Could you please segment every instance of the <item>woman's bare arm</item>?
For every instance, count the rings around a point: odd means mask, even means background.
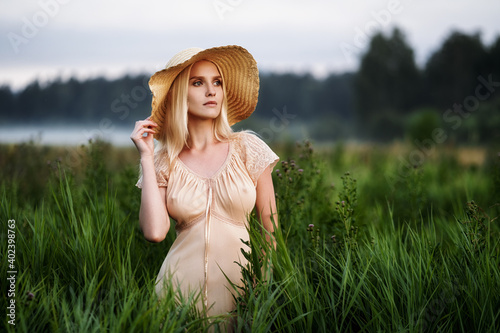
[[[154,127],[159,126],[148,119],[136,122],[135,128],[131,135],[132,140],[136,146],[141,156],[142,180],[142,186],[141,203],[139,215],[140,226],[146,239],[151,242],[161,242],[166,236],[170,227],[170,222],[165,200],[166,188],[158,186],[154,163],[154,143],[153,141]],[[144,133],[149,134],[144,137]]]
[[[154,166],[154,162],[153,158],[141,158],[141,164],[143,175],[141,201],[139,216],[139,222],[145,238],[151,242],[160,242],[164,240],[170,228],[170,222],[165,202],[166,192],[166,187],[158,187]]]
[[[257,216],[268,233],[272,234],[274,231],[274,227],[278,227],[278,219],[274,188],[271,173],[272,169],[268,167],[260,176],[257,182],[256,193],[257,194],[256,201],[256,212]],[[266,240],[276,247],[274,239],[271,240],[270,235],[266,235]]]

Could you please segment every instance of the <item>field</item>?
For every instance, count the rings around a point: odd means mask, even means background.
[[[245,287],[241,289],[235,319],[236,331],[249,332],[500,332],[500,221],[500,157],[497,148],[438,146],[423,151],[399,142],[389,145],[350,144],[318,145],[302,142],[273,146],[282,159],[273,172],[279,212],[279,227],[276,250],[267,248],[253,219],[250,224],[252,253],[249,257],[251,265],[242,268]],[[32,143],[0,146],[1,188],[1,264],[3,297],[0,305],[7,315],[3,315],[0,330],[11,332],[200,332],[216,329],[222,318],[205,318],[194,310],[193,298],[179,299],[173,289],[160,305],[155,298],[154,281],[175,234],[173,228],[163,243],[153,244],[144,240],[138,225],[140,190],[136,188],[138,154],[131,148],[116,148],[102,142],[95,142],[78,148],[46,147]],[[9,245],[15,245],[15,255],[7,256]],[[13,279],[6,273],[16,269]]]

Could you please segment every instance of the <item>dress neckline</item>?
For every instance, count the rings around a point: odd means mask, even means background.
[[[198,178],[204,179],[206,180],[215,179],[226,167],[232,155],[233,151],[233,142],[232,140],[228,140],[228,147],[227,154],[224,161],[221,165],[215,172],[214,174],[208,177],[206,176],[201,175],[194,171],[190,168],[177,156],[176,161],[178,161],[181,166],[185,170]]]

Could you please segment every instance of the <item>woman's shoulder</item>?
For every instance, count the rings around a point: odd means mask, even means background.
[[[234,139],[236,148],[244,157],[253,156],[257,157],[264,155],[271,155],[276,156],[269,146],[254,132],[246,130],[235,133]]]
[[[172,163],[169,159],[168,156],[165,151],[161,150],[155,152],[154,161],[155,166],[155,170],[157,174],[157,177],[159,177],[165,180],[165,181],[168,180],[170,172],[172,168]]]
[[[233,133],[232,140],[234,149],[238,154],[241,158],[245,159],[246,154],[248,149],[252,149],[255,145],[253,141],[260,140],[254,132],[247,130],[237,132]]]
[[[236,150],[241,159],[244,163],[254,183],[256,183],[260,175],[265,168],[269,167],[273,168],[276,164],[279,158],[274,152],[256,133],[249,131],[244,131],[236,133],[235,132]]]
[[[258,134],[252,131],[248,130],[242,130],[244,131],[235,132],[234,134],[234,138],[233,140],[237,143],[245,147],[259,145],[267,145],[258,135]]]

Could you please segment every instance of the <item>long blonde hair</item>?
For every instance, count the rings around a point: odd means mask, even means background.
[[[188,146],[189,133],[188,126],[188,105],[187,101],[188,97],[189,77],[193,63],[182,71],[174,81],[164,100],[162,107],[166,116],[163,126],[163,130],[155,150],[155,167],[158,172],[162,170],[168,170],[185,146]],[[216,63],[212,62],[217,68],[222,78],[223,100],[220,115],[214,120],[213,132],[216,139],[220,141],[226,141],[231,139],[235,135],[229,124],[227,116],[227,95],[226,93],[223,74],[219,67]]]

